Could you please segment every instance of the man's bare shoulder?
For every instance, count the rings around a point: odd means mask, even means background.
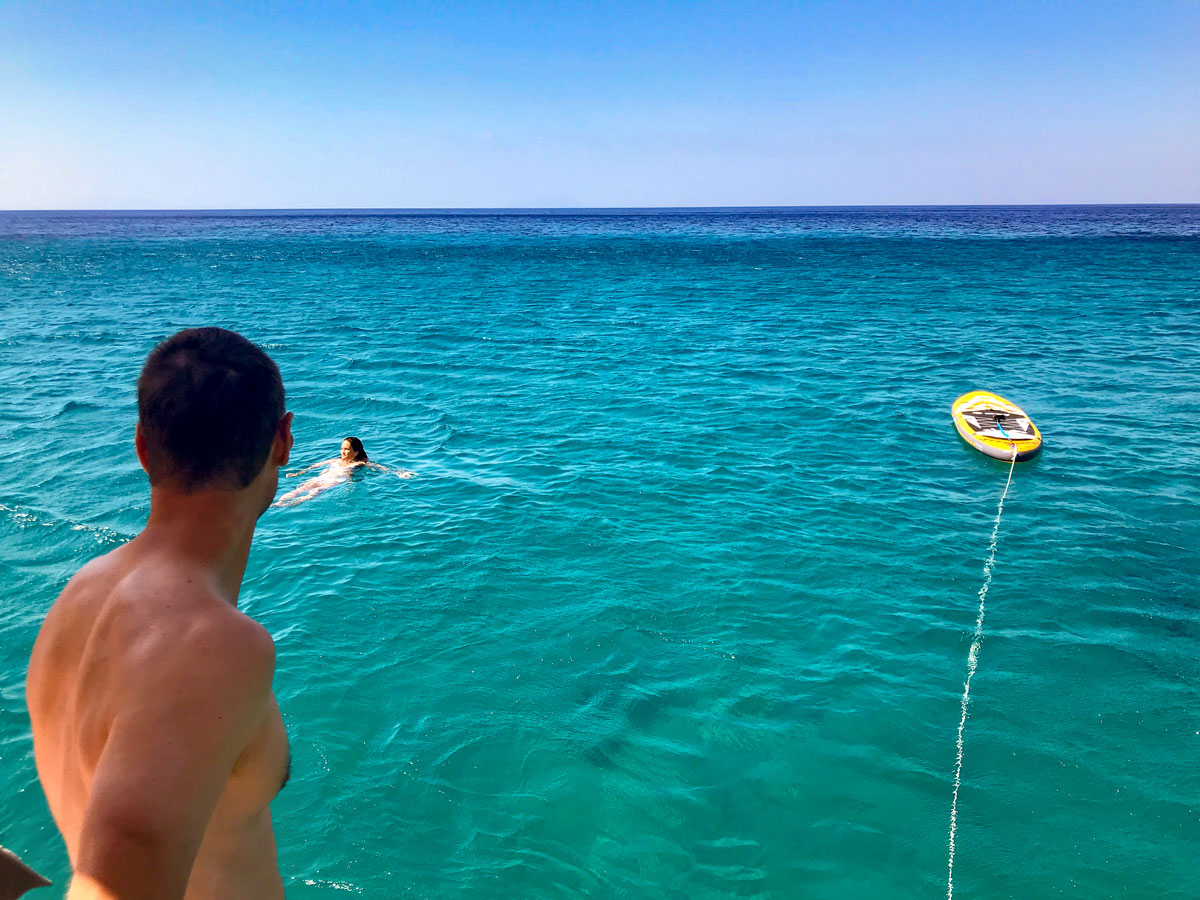
[[[87,698],[76,704],[76,720],[95,722],[93,751],[84,753],[93,767],[85,808],[79,819],[75,870],[106,884],[129,880],[130,858],[149,869],[167,867],[180,896],[218,800],[239,760],[274,709],[271,688],[275,660],[274,641],[261,625],[237,610],[200,569],[150,560],[129,568],[97,598],[92,636],[73,680]]]
[[[147,729],[184,736],[206,732],[205,740],[216,736],[214,730],[225,731],[238,750],[252,737],[270,706],[276,646],[266,629],[203,586],[185,582],[174,586],[175,591],[159,616],[144,622],[142,632],[132,638],[120,666],[124,676],[115,721],[137,732]],[[139,602],[134,595],[127,602]]]
[[[84,681],[98,680],[122,691],[148,689],[163,678],[206,679],[217,689],[236,685],[239,691],[262,692],[268,691],[275,664],[274,642],[264,627],[221,596],[203,572],[159,558],[143,558],[122,548],[87,564],[68,583],[46,618],[31,664],[31,676],[44,657],[52,670],[75,669]]]
[[[275,665],[275,647],[271,636],[260,623],[237,609],[200,575],[185,572],[138,571],[130,573],[114,590],[109,600],[113,616],[128,620],[137,632],[130,635],[128,664],[143,670],[175,669],[185,665],[196,675],[211,668],[227,674],[221,681],[252,678],[251,684],[269,682]]]

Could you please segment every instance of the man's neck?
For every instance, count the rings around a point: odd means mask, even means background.
[[[232,605],[236,605],[259,512],[246,491],[213,490],[183,493],[171,488],[152,488],[150,516],[139,540],[185,559],[209,573],[217,589]]]

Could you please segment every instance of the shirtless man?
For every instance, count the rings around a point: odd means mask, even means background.
[[[51,812],[64,838],[74,873],[68,900],[169,900],[260,900],[284,897],[268,805],[287,778],[289,757],[286,732],[271,687],[275,661],[274,641],[262,626],[236,609],[256,521],[274,499],[280,467],[287,464],[293,441],[278,368],[259,348],[235,333],[206,327],[178,333],[153,349],[138,380],[137,456],[150,477],[151,501],[147,526],[133,541],[87,564],[72,578],[48,614],[33,649],[26,685],[37,768]]]

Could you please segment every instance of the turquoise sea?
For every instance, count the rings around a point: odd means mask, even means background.
[[[278,643],[276,689],[293,744],[293,777],[272,806],[288,897],[537,898],[944,898],[956,731],[989,539],[1009,467],[966,448],[950,425],[949,404],[969,388],[993,389],[1025,407],[1045,434],[1042,457],[1016,467],[1005,503],[965,736],[953,889],[958,898],[1197,898],[1200,880],[1200,207],[1122,207],[220,213],[0,213],[0,841],[64,885],[67,861],[35,776],[22,678],[43,613],[78,566],[135,535],[148,512],[148,486],[134,455],[135,376],[152,345],[181,327],[219,323],[259,341],[281,366],[295,420],[297,467],[333,456],[343,435],[360,435],[373,460],[418,473],[411,481],[375,474],[261,519],[241,600]]]

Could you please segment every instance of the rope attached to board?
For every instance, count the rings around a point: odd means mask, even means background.
[[[982,641],[986,599],[990,585],[995,561],[1001,517],[1017,459],[1017,447],[1013,441],[1009,473],[998,507],[991,535],[988,554],[983,571],[983,583],[979,592],[979,604],[977,618],[968,656],[966,674],[961,702],[961,716],[957,731],[956,758],[952,805],[950,814],[947,900],[953,900],[955,849],[958,798],[960,789],[964,747],[964,734],[968,713],[971,680],[977,668]]]

